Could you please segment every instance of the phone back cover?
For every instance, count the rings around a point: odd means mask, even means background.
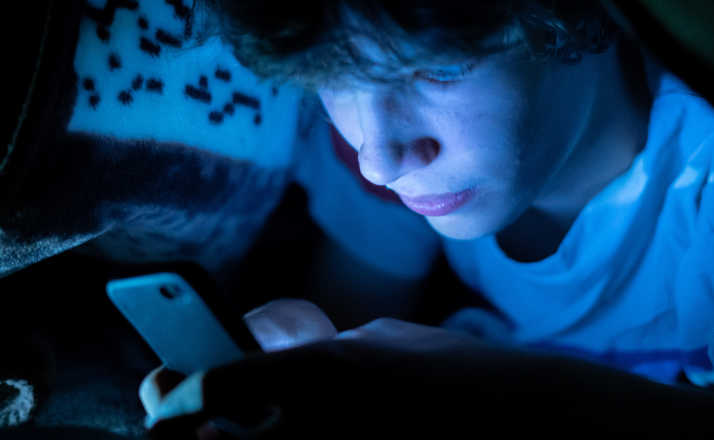
[[[167,367],[185,374],[216,367],[241,359],[244,355],[196,292],[179,276],[169,273],[162,273],[111,281],[107,285],[107,294],[121,312],[132,324]],[[180,286],[172,299],[160,295],[159,289],[165,285]]]

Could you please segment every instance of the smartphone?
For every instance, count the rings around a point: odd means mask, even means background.
[[[106,286],[108,297],[148,344],[167,367],[187,375],[199,371],[213,368],[239,360],[249,352],[261,349],[244,322],[240,313],[220,301],[215,292],[203,292],[202,296],[184,277],[172,272],[160,272],[109,281]]]

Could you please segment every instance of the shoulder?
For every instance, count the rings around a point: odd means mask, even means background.
[[[657,133],[661,136],[659,160],[662,169],[668,169],[671,174],[663,212],[660,216],[660,223],[668,225],[669,235],[679,237],[680,243],[685,251],[684,259],[689,269],[685,270],[688,278],[700,278],[691,274],[692,270],[707,275],[704,277],[714,281],[714,273],[711,269],[711,260],[714,256],[714,186],[714,109],[708,101],[697,95],[675,77],[670,76],[663,78],[661,90],[665,90],[655,100],[652,115],[652,124],[658,124],[650,128],[650,133]]]
[[[697,213],[701,211],[704,201],[700,198],[705,187],[711,186],[712,166],[714,158],[714,109],[708,101],[694,92],[681,80],[672,74],[660,69],[650,76],[654,97],[650,114],[650,124],[648,134],[648,149],[651,149],[651,172],[660,176],[670,183],[670,195],[679,197],[692,196],[693,207]]]
[[[683,162],[688,163],[693,159],[701,160],[701,154],[707,155],[706,150],[711,155],[714,132],[714,109],[708,101],[694,92],[681,80],[669,72],[661,71],[656,74],[652,84],[654,96],[650,117],[649,141],[671,144],[671,148],[676,148]]]

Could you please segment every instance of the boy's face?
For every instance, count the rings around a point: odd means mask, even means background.
[[[396,192],[408,207],[424,216],[439,233],[452,238],[469,239],[497,232],[513,222],[542,198],[551,196],[558,183],[558,172],[576,148],[586,128],[592,123],[591,110],[595,97],[597,74],[592,64],[565,65],[556,60],[536,62],[514,53],[501,53],[478,60],[466,69],[456,66],[433,66],[433,70],[403,71],[406,81],[394,84],[356,84],[351,88],[321,88],[319,94],[326,110],[338,130],[357,151],[362,175],[373,183],[386,186]]]

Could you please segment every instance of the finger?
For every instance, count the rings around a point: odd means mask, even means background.
[[[148,414],[146,423],[148,428],[160,419],[165,419],[194,414],[203,410],[203,393],[202,384],[204,373],[200,372],[188,377],[161,399],[153,412]]]
[[[311,342],[333,338],[337,334],[337,330],[324,312],[314,304],[308,301],[292,299],[279,299],[268,303],[263,306],[253,310],[244,315],[244,320],[263,350],[267,352],[281,350],[307,344]]]
[[[161,395],[155,380],[156,375],[162,370],[163,366],[161,366],[151,371],[142,381],[139,387],[139,397],[146,413],[153,416],[158,406],[161,399]]]
[[[162,366],[160,366],[149,373],[142,381],[139,388],[139,398],[147,414],[153,416],[162,399],[166,395],[186,377],[182,374],[174,371]]]
[[[361,326],[343,331],[336,335],[334,339],[360,339],[383,340],[392,340],[397,339],[401,340],[417,338],[434,331],[434,328],[395,319],[391,318],[378,318]]]

